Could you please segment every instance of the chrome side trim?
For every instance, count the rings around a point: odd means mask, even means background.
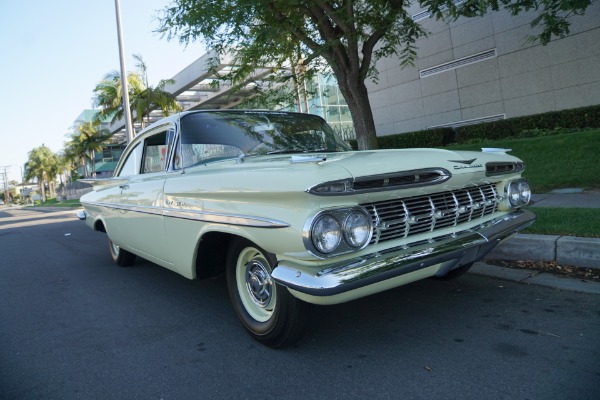
[[[87,204],[114,209],[156,215],[160,215],[167,217],[199,221],[204,222],[233,225],[242,226],[264,228],[285,228],[290,226],[290,224],[278,220],[259,217],[235,214],[229,214],[190,210],[185,210],[169,208],[164,209],[156,206],[141,206],[127,205],[116,203],[87,202]]]
[[[111,203],[89,202],[85,203],[101,207],[105,207],[107,208],[127,211],[131,211],[141,213],[157,215],[162,215],[162,211],[160,207],[152,206],[148,206],[130,205],[118,203]]]
[[[215,223],[242,226],[265,228],[285,228],[291,226],[288,223],[281,221],[259,217],[240,215],[209,212],[174,209],[164,209],[162,214],[166,217],[169,217]]]
[[[502,240],[532,224],[536,216],[527,210],[518,210],[511,213],[484,223],[475,228],[450,235],[434,238],[407,246],[394,248],[382,253],[375,253],[338,263],[326,265],[319,270],[287,261],[279,262],[272,273],[273,279],[280,284],[299,292],[312,296],[331,296],[344,293],[439,264],[446,263],[438,274],[442,275],[453,269],[481,259]]]

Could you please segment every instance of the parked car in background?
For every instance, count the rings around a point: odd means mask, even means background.
[[[93,230],[107,232],[111,257],[119,265],[128,266],[139,256],[191,279],[208,277],[224,272],[233,306],[245,328],[257,340],[273,348],[288,345],[300,338],[312,306],[345,302],[425,278],[450,279],[461,275],[503,240],[534,222],[534,214],[521,208],[530,201],[529,185],[521,176],[525,164],[502,149],[488,149],[484,152],[463,152],[432,149],[352,151],[319,116],[294,113],[240,110],[185,112],[165,118],[144,130],[129,144],[119,162],[113,178],[93,180],[94,190],[80,198],[85,210],[79,215]]]

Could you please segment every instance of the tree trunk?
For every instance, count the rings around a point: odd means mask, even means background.
[[[44,174],[42,174],[39,179],[40,180],[41,196],[41,200],[42,202],[46,202],[46,198],[45,183],[45,179]]]
[[[85,156],[82,156],[81,161],[81,163],[83,168],[83,172],[84,178],[86,178],[88,177],[87,164]]]
[[[96,178],[96,174],[95,159],[95,152],[93,149],[91,152],[91,158],[92,170],[92,174],[91,174],[93,178]]]
[[[339,87],[348,105],[352,118],[359,150],[377,149],[378,145],[373,116],[367,89],[364,80],[347,78],[342,81],[338,80]],[[336,76],[340,76],[336,72]]]

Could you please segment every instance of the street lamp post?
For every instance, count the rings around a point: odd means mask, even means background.
[[[124,111],[126,128],[127,138],[128,143],[133,140],[133,130],[131,121],[132,121],[129,98],[127,78],[127,74],[125,66],[124,53],[121,24],[120,7],[120,0],[115,0],[116,18],[118,38],[119,52],[121,76],[121,80],[123,95],[122,93]]]

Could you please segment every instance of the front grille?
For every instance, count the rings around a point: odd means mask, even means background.
[[[473,187],[451,191],[436,193],[430,195],[383,201],[365,204],[361,204],[370,214],[373,220],[374,232],[371,244],[384,242],[390,240],[404,238],[421,233],[430,232],[481,218],[497,211],[498,205],[501,200],[494,184]]]

